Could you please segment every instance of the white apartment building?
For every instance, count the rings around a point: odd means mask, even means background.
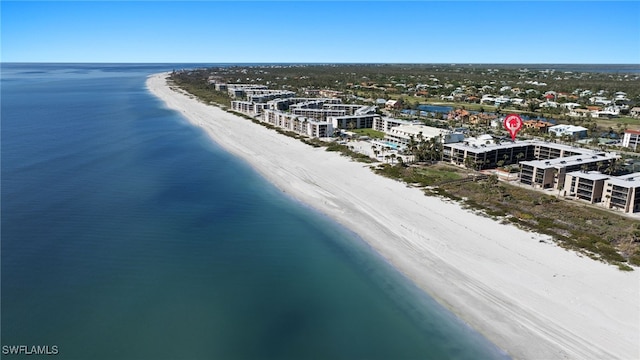
[[[638,146],[640,143],[640,131],[634,130],[626,130],[622,141],[622,145],[623,147],[627,147],[633,149],[634,151],[637,150]]]
[[[449,143],[462,141],[464,139],[464,135],[460,133],[453,133],[449,130],[437,128],[416,124],[406,124],[391,128],[385,135],[384,140],[401,148],[408,146],[412,139],[418,143],[421,139],[429,139],[441,136],[443,143]]]

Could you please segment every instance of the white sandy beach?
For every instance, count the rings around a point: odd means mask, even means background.
[[[514,358],[527,359],[640,359],[640,270],[626,272],[565,250],[553,244],[548,237],[524,231],[472,213],[453,203],[426,196],[419,190],[375,174],[365,165],[320,148],[315,148],[212,106],[208,106],[181,92],[168,88],[165,74],[152,75],[147,82],[148,89],[196,126],[200,126],[222,147],[245,160],[266,178],[288,194],[324,213],[358,234],[392,264],[433,297]]]

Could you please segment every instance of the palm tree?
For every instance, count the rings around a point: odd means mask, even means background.
[[[608,166],[605,170],[605,172],[609,175],[611,175],[618,172],[622,167],[621,164],[622,161],[617,159],[612,159],[614,160],[611,160]]]

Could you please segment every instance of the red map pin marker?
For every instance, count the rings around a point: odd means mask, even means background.
[[[518,131],[520,131],[523,125],[523,122],[520,116],[516,114],[509,114],[505,119],[503,124],[504,124],[505,129],[509,132],[512,138],[512,141],[515,141],[516,135]]]

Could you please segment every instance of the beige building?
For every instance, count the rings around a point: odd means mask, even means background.
[[[565,185],[563,192],[564,196],[585,201],[591,203],[600,203],[602,200],[604,185],[605,181],[611,177],[596,171],[575,171],[566,174],[564,183]]]
[[[454,133],[446,129],[442,129],[418,124],[407,124],[393,127],[385,133],[384,140],[401,148],[405,147],[410,144],[411,140],[418,142],[422,139],[429,139],[440,136],[443,143],[446,143],[462,141],[464,138],[463,134],[459,133]]]
[[[640,173],[634,173],[618,177],[607,179],[604,184],[603,200],[605,208],[613,209],[617,209],[626,213],[633,213],[640,212]]]
[[[565,187],[566,174],[581,170],[586,171],[597,170],[605,168],[614,160],[620,158],[616,153],[595,152],[590,156],[586,156],[585,154],[546,160],[540,160],[524,161],[520,162],[521,167],[520,174],[520,182],[535,188],[547,189],[552,188],[561,189]]]

